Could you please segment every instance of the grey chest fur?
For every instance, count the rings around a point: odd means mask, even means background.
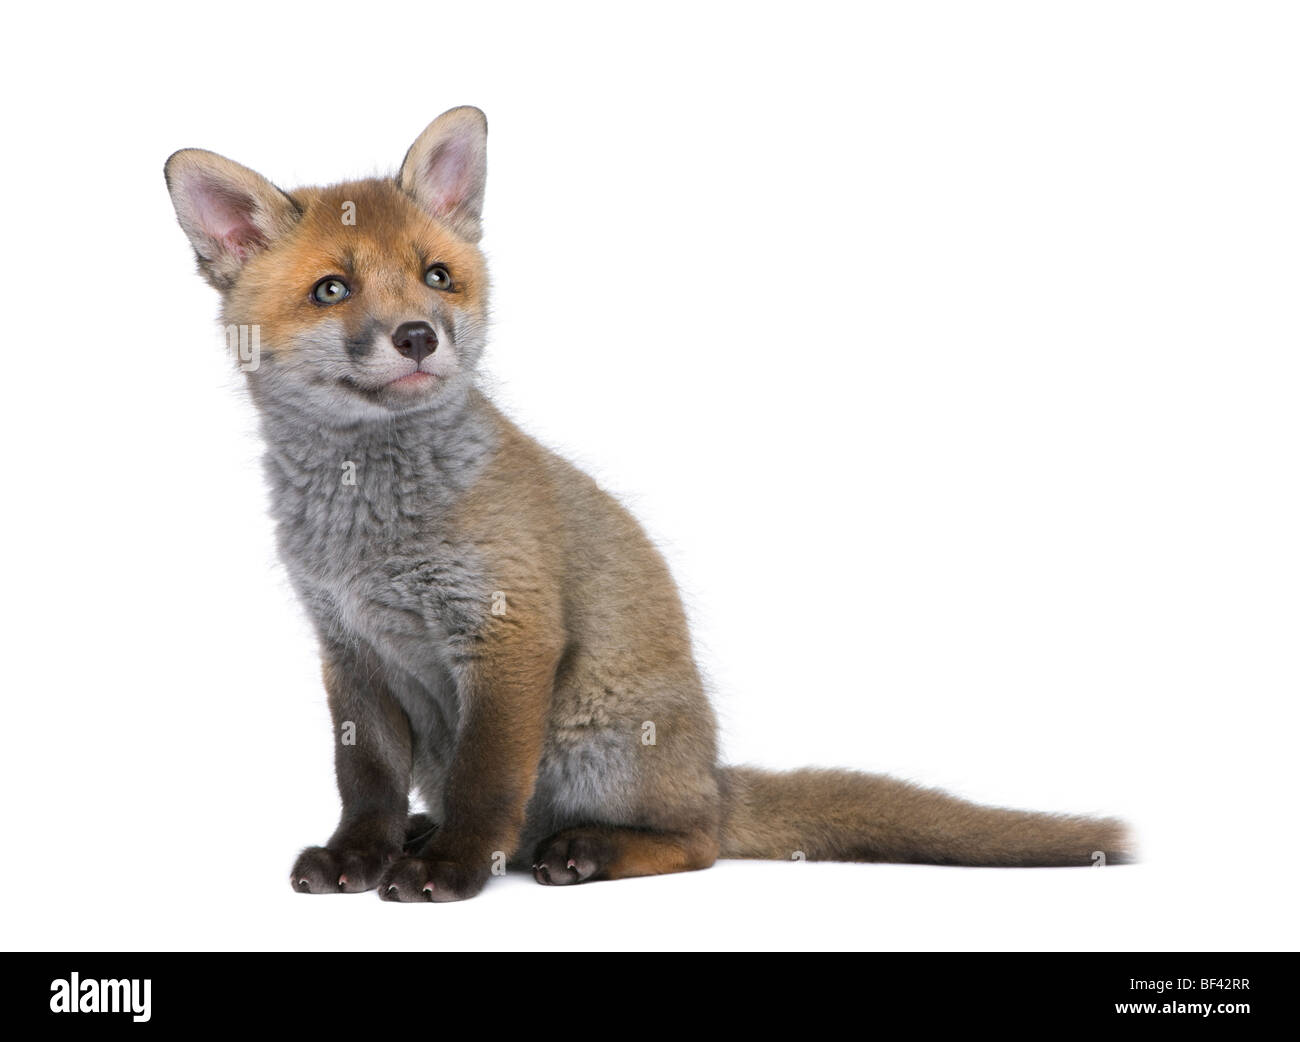
[[[453,417],[414,415],[339,430],[312,427],[294,415],[263,414],[267,445],[265,461],[281,558],[323,641],[348,647],[362,642],[381,657],[395,692],[415,718],[434,710],[445,719],[457,678],[490,609],[491,588],[475,547],[451,532],[446,520],[494,450],[491,427],[467,409]]]

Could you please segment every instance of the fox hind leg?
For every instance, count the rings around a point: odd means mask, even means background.
[[[409,815],[407,822],[403,847],[405,853],[411,854],[436,832],[438,825],[434,818],[428,814],[420,812]]]
[[[622,827],[588,826],[565,829],[553,835],[538,846],[533,865],[534,878],[544,885],[570,885],[589,881],[606,880],[698,870],[712,866],[719,853],[718,838],[707,831],[661,832]]]

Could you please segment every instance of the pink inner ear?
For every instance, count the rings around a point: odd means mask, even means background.
[[[453,139],[440,144],[432,153],[427,161],[425,173],[429,205],[437,216],[446,216],[454,212],[465,200],[472,190],[473,155],[468,141]]]
[[[205,234],[224,250],[243,260],[256,250],[266,246],[266,237],[253,221],[256,205],[252,197],[216,180],[200,176],[189,193],[194,212],[194,217]]]

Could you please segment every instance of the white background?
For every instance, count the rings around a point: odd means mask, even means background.
[[[760,5],[242,5],[12,10],[7,17],[4,279],[4,832],[3,945],[15,948],[583,949],[588,948],[1192,949],[1294,947],[1297,558],[1297,275],[1300,239],[1297,26],[1286,4],[1025,3]],[[1024,871],[730,862],[696,874],[553,890],[513,875],[456,907],[294,895],[287,872],[299,847],[326,839],[335,821],[330,729],[311,636],[273,554],[251,409],[216,337],[216,295],[199,280],[161,180],[164,159],[186,145],[225,153],[287,186],[391,171],[430,118],[463,102],[481,106],[491,121],[486,247],[495,277],[495,332],[486,363],[493,393],[524,428],[593,472],[644,520],[680,579],[733,762],[840,765],[894,773],[999,805],[1127,815],[1138,827],[1145,862],[1133,869]]]

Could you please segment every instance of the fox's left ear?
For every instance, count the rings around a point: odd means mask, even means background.
[[[482,237],[481,220],[486,174],[486,145],[487,123],[483,112],[473,106],[462,106],[443,113],[425,129],[408,151],[398,177],[399,186],[416,200],[428,212],[445,223],[466,240],[476,242]]]
[[[174,153],[165,164],[165,177],[179,221],[197,254],[201,272],[217,289],[226,290],[234,283],[245,262],[291,228],[302,212],[292,199],[262,176],[218,154],[198,149],[187,149]]]

